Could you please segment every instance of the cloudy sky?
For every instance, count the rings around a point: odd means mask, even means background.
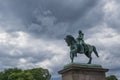
[[[100,56],[100,58],[96,58],[96,57],[93,53],[93,63],[96,64],[100,64],[105,68],[106,68],[110,69],[107,75],[113,74],[116,75],[120,80],[120,61],[119,63],[120,57],[120,41],[120,9],[120,1],[118,0],[0,0],[0,70],[4,70],[5,68],[16,67],[24,69],[40,67],[46,68],[50,71],[52,75],[52,79],[59,80],[60,80],[60,75],[56,72],[62,69],[64,65],[70,62],[69,53],[69,47],[68,49],[66,42],[65,44],[64,37],[68,34],[72,34],[75,38],[77,35],[78,30],[82,30],[85,35],[85,42],[96,46],[98,52]],[[87,63],[88,59],[85,55],[78,55],[80,56],[75,59],[75,62]]]

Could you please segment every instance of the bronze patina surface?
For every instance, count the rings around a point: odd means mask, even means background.
[[[87,44],[84,42],[84,35],[81,30],[80,32],[79,30],[78,35],[79,36],[75,39],[72,35],[67,35],[65,39],[65,40],[67,44],[70,48],[70,54],[71,62],[72,64],[75,56],[76,58],[78,53],[81,54],[85,54],[89,59],[88,65],[89,64],[91,64],[92,58],[91,54],[92,54],[93,51],[98,58],[99,56],[95,46]]]

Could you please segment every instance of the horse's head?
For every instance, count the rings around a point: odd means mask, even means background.
[[[66,38],[64,38],[68,46],[69,46],[76,42],[73,36],[71,35],[67,35]]]

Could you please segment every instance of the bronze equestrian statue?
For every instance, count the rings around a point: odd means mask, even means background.
[[[76,39],[71,35],[67,35],[65,39],[65,40],[67,44],[70,48],[70,56],[72,64],[75,56],[76,57],[77,57],[77,53],[81,54],[85,54],[89,59],[89,60],[88,64],[91,64],[92,58],[92,56],[91,55],[93,51],[98,58],[99,56],[96,50],[95,46],[91,45],[85,43],[83,37],[84,39],[84,35],[81,30],[77,33],[79,33],[78,37]]]

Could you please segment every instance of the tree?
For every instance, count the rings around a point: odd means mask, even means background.
[[[22,72],[22,70],[17,68],[8,68],[10,69],[5,69],[3,73],[3,77],[2,80],[8,80],[9,75],[11,75],[13,73],[17,73]]]
[[[116,76],[115,75],[111,75],[107,77],[107,80],[118,80]]]
[[[3,72],[0,72],[0,80],[3,80]]]
[[[29,72],[21,72],[19,73],[11,73],[13,74],[9,75],[8,80],[34,80],[34,79],[31,73]]]
[[[17,68],[10,68],[8,69],[3,70],[5,71],[0,72],[0,80],[50,80],[51,75],[50,74],[48,70],[47,69],[39,68],[30,69],[26,70],[22,70]]]
[[[26,72],[30,72],[33,76],[35,80],[50,80],[51,75],[50,74],[48,70],[47,69],[39,68],[36,68],[32,69],[26,70]]]

